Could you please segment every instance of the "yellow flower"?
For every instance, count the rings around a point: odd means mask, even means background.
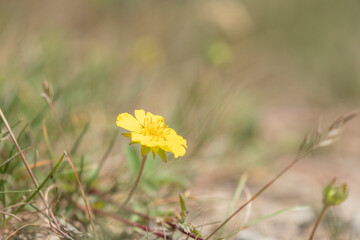
[[[133,143],[137,143],[141,144],[142,148],[141,149],[142,155],[148,154],[151,150],[154,156],[157,154],[161,157],[163,161],[167,162],[165,152],[172,152],[176,158],[185,154],[187,146],[186,141],[183,137],[179,136],[174,130],[168,127],[165,123],[163,117],[158,115],[154,115],[148,111],[146,114],[144,110],[135,110],[135,117],[134,117],[128,113],[123,113],[118,115],[116,125],[127,130],[131,133],[124,133],[123,135],[131,138]]]

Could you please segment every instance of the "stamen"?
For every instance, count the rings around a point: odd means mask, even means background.
[[[144,134],[147,135],[152,136],[152,140],[156,139],[159,140],[159,138],[169,134],[169,132],[168,125],[165,124],[163,119],[159,119],[155,121],[154,122],[152,117],[146,117],[144,120]]]

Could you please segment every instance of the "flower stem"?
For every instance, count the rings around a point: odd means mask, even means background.
[[[140,181],[140,179],[142,175],[146,161],[147,157],[147,155],[143,155],[142,160],[139,171],[137,178],[134,185],[131,190],[127,198],[122,205],[123,207],[126,206],[131,199],[131,198],[137,187]]]
[[[312,240],[316,231],[321,220],[329,206],[330,205],[326,204],[323,207],[323,208],[320,214],[317,219],[312,231],[310,236],[309,239],[310,240]]]

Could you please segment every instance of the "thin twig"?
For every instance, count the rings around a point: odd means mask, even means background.
[[[92,216],[91,211],[91,209],[87,201],[84,190],[78,175],[75,167],[69,155],[66,154],[67,159],[74,173],[78,183],[82,197],[84,201],[86,208],[89,219],[91,224],[93,228],[94,233],[96,234]]]

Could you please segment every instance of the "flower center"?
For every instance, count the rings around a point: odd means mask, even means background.
[[[145,135],[148,135],[159,138],[159,137],[163,137],[169,134],[170,129],[167,127],[169,126],[164,123],[164,120],[161,120],[153,121],[152,117],[146,117],[144,121],[144,131]]]

